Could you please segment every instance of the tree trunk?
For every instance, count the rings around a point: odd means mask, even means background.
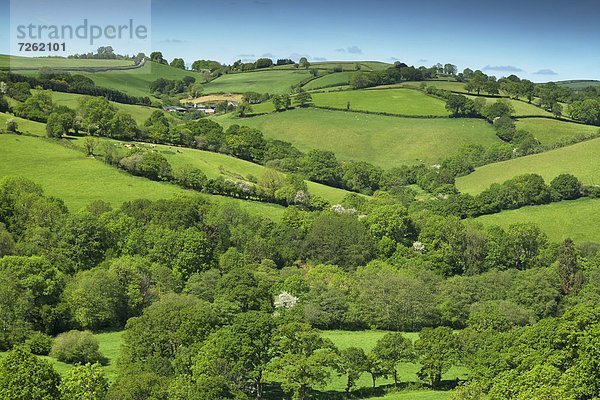
[[[393,371],[394,383],[397,388],[398,385],[397,371],[395,368]]]
[[[376,378],[374,374],[372,374],[372,380],[373,388],[376,388]]]

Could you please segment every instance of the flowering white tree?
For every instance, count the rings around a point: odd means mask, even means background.
[[[286,291],[282,291],[280,294],[275,297],[274,304],[276,308],[281,308],[290,309],[294,307],[298,302],[298,298]]]

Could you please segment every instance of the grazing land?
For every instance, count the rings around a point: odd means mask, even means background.
[[[103,200],[116,207],[127,201],[138,199],[154,200],[182,195],[194,195],[195,193],[170,184],[150,181],[144,178],[132,176],[107,165],[100,161],[85,157],[83,153],[46,140],[31,137],[11,135],[0,135],[0,149],[2,149],[2,163],[0,163],[0,177],[11,176],[21,176],[32,180],[42,186],[47,194],[63,199],[70,210],[76,211],[96,200]],[[280,218],[285,208],[272,204],[252,202],[216,196],[204,195],[216,202],[233,204],[237,204],[243,209],[276,219]]]
[[[0,69],[19,69],[38,70],[42,68],[59,69],[69,70],[73,69],[100,68],[115,68],[130,67],[134,65],[133,61],[129,60],[114,60],[92,59],[76,59],[44,57],[20,57],[16,56],[0,55]]]
[[[350,77],[356,72],[336,72],[338,73],[333,73],[322,76],[316,79],[312,80],[303,86],[304,89],[309,90],[330,87],[334,87],[348,85]]]
[[[351,110],[375,112],[383,112],[393,114],[411,116],[448,116],[449,114],[445,107],[445,102],[441,100],[426,95],[416,90],[404,89],[390,89],[386,90],[364,90],[318,93],[312,95],[313,101],[316,106],[328,107],[345,110],[349,104]]]
[[[155,111],[160,109],[157,108],[136,105],[124,104],[115,102],[111,102],[111,104],[121,111],[131,115],[139,125],[142,125],[151,115]],[[52,92],[52,101],[58,105],[63,105],[75,110],[79,107],[80,99],[87,96],[77,94],[60,92]]]
[[[577,243],[592,242],[600,243],[600,232],[598,228],[600,224],[600,215],[598,211],[600,207],[600,200],[587,198],[571,201],[565,201],[545,205],[524,207],[516,210],[504,211],[500,213],[482,216],[474,220],[485,225],[498,225],[506,228],[513,223],[533,223],[548,235],[549,239],[555,242],[559,242],[569,238]]]
[[[500,141],[495,134],[491,125],[481,120],[471,119],[431,119],[403,118],[338,111],[311,109],[297,109],[295,110],[242,119],[227,115],[213,118],[225,126],[236,124],[251,126],[262,130],[266,137],[289,141],[303,151],[314,149],[332,150],[340,160],[358,160],[367,161],[385,168],[389,168],[405,164],[414,164],[423,161],[427,163],[436,163],[450,155],[462,146],[469,144],[489,145]]]
[[[474,194],[479,193],[487,188],[493,183],[501,183],[516,176],[528,173],[535,173],[544,177],[547,182],[562,173],[568,173],[576,176],[585,184],[600,184],[600,139],[594,139],[542,153],[488,165],[477,168],[475,172],[457,179],[456,186],[462,192]]]
[[[361,348],[367,352],[374,348],[378,340],[382,338],[388,332],[384,331],[343,331],[335,330],[333,331],[323,331],[322,335],[331,340],[340,350],[350,347],[357,347]],[[398,379],[402,382],[419,382],[416,374],[420,368],[419,363],[402,363],[399,368],[398,373]],[[402,394],[399,393],[383,397],[386,399],[405,399],[403,398],[428,399],[447,398],[447,393],[441,392],[437,392],[440,397],[420,397],[423,395],[437,393],[430,391],[419,391],[417,392],[410,392],[416,397],[395,397]],[[467,376],[467,369],[460,367],[452,367],[448,373],[444,375],[444,379],[454,379],[459,378],[464,380]],[[345,376],[340,377],[335,377],[326,389],[330,390],[343,391],[345,387],[346,381]],[[363,373],[357,383],[357,388],[368,388],[372,387],[372,381],[369,373]],[[393,379],[389,379],[381,378],[377,380],[377,386],[388,385],[393,385]],[[409,332],[403,335],[414,341],[418,339],[418,333]],[[410,393],[404,393],[405,396]]]
[[[4,113],[0,113],[0,129],[4,129],[6,125],[7,120],[12,119],[17,122],[19,132],[27,133],[39,136],[46,136],[46,125],[42,123],[37,122],[16,117],[10,114]]]
[[[261,178],[266,173],[267,168],[261,165],[233,157],[223,154],[186,148],[173,147],[165,145],[154,145],[152,147],[165,156],[175,170],[187,165],[191,165],[200,169],[205,173],[208,178],[215,178],[222,177],[226,179],[242,180],[248,182]],[[309,193],[322,197],[333,204],[339,203],[350,192],[332,187],[308,181],[307,182]],[[83,148],[81,141],[75,138],[71,141],[79,147]],[[101,139],[120,145],[127,144],[124,142],[115,141],[108,139]],[[150,145],[143,143],[136,143],[137,146],[150,149]]]
[[[336,69],[340,69],[344,71],[356,71],[359,69],[362,71],[378,71],[387,69],[393,65],[391,64],[375,61],[328,61],[326,62],[317,62],[311,63],[311,68],[323,69],[332,70]]]
[[[174,80],[178,80],[188,76],[194,77],[198,83],[202,81],[202,76],[194,71],[188,71],[176,68],[163,64],[152,62],[146,62],[143,66],[137,69],[125,70],[119,70],[91,73],[83,73],[93,80],[97,86],[110,88],[122,91],[133,96],[143,97],[152,95],[149,87],[151,83],[159,78]]]
[[[311,76],[309,71],[305,70],[267,70],[263,71],[249,72],[224,75],[204,85],[206,94],[217,93],[239,93],[252,92],[276,94],[282,94],[290,91],[292,86],[298,84],[307,79]]]
[[[593,126],[580,124],[545,118],[526,118],[517,121],[517,129],[522,129],[531,133],[539,140],[542,145],[551,145],[562,141],[571,139],[582,136],[592,135],[600,133],[600,128]]]

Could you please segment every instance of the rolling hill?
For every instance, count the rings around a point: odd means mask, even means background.
[[[100,161],[86,157],[82,152],[67,148],[54,142],[34,137],[10,135],[0,135],[0,151],[3,159],[0,165],[0,177],[11,176],[21,176],[32,180],[42,186],[47,194],[63,199],[68,207],[74,212],[97,200],[104,200],[116,207],[124,202],[142,198],[154,200],[182,195],[200,195],[170,184],[151,181],[140,177],[135,177],[107,165]],[[212,201],[224,204],[236,204],[245,210],[275,219],[279,219],[284,211],[283,207],[271,204],[245,201],[225,197],[204,195]]]
[[[260,129],[267,137],[289,141],[303,151],[314,149],[332,150],[340,160],[363,160],[385,168],[424,161],[428,163],[436,163],[451,154],[463,145],[474,143],[485,145],[500,142],[491,126],[484,121],[472,119],[451,119],[447,118],[433,119],[405,118],[316,109],[298,109],[289,111],[242,119],[237,118],[230,114],[219,116],[213,119],[226,127],[233,124],[246,125]]]
[[[547,234],[550,240],[557,242],[570,238],[577,243],[592,242],[600,242],[600,231],[598,227],[600,223],[600,200],[586,198],[573,201],[564,201],[545,205],[524,207],[516,210],[504,211],[496,214],[484,215],[474,220],[485,225],[498,225],[505,228],[514,223],[532,223],[536,225]]]
[[[536,173],[544,177],[547,182],[562,173],[569,173],[575,175],[585,184],[600,184],[600,139],[594,139],[554,150],[542,153],[487,165],[476,169],[476,171],[466,176],[457,179],[457,188],[462,192],[474,194],[479,193],[487,188],[493,183],[501,183],[516,176],[528,173]]]
[[[282,94],[290,91],[292,86],[297,84],[311,77],[310,71],[304,70],[281,70],[269,69],[269,70],[238,73],[224,75],[204,85],[206,94],[215,93],[239,93],[252,92],[276,94]]]
[[[419,91],[408,89],[386,89],[384,90],[359,90],[335,92],[317,93],[312,94],[313,102],[315,106],[326,107],[345,110],[349,104],[351,110],[375,112],[383,112],[393,114],[411,116],[449,116],[449,112],[445,108],[445,102],[441,100],[426,95]]]
[[[24,57],[4,55],[0,55],[0,69],[31,70],[38,70],[42,68],[46,68],[64,70],[76,70],[102,68],[116,68],[133,67],[134,63],[130,60],[111,60],[89,59],[73,59],[53,57]]]

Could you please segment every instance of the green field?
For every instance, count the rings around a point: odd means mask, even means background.
[[[253,92],[275,94],[282,94],[290,91],[292,85],[296,85],[311,76],[309,71],[305,70],[268,70],[264,71],[249,72],[224,75],[204,85],[206,94],[213,93],[238,93]]]
[[[425,83],[427,87],[434,87],[438,89],[441,89],[450,91],[463,93],[467,94],[465,87],[465,83],[453,81],[431,80],[426,81],[416,81],[406,82],[395,85],[389,85],[395,87],[403,87],[415,89],[420,89],[421,85]]]
[[[487,165],[476,169],[476,171],[466,176],[458,178],[456,184],[458,189],[462,192],[473,194],[479,193],[487,188],[493,183],[501,183],[516,176],[528,173],[535,173],[544,177],[547,182],[562,173],[569,173],[575,175],[585,184],[600,184],[600,139],[594,139],[554,150],[542,153]]]
[[[208,178],[216,178],[220,177],[251,182],[252,178],[259,179],[264,175],[267,170],[264,166],[226,155],[217,153],[186,148],[174,147],[163,145],[155,145],[155,149],[165,156],[175,171],[176,170],[186,165],[192,165],[202,170]],[[333,204],[337,204],[351,192],[336,188],[312,182],[307,182],[308,188],[310,193],[324,198]],[[73,143],[83,148],[83,145],[79,139],[72,139]],[[102,139],[122,146],[125,142],[114,141],[107,139]],[[142,143],[135,144],[141,147],[150,148],[150,145]]]
[[[10,114],[4,113],[0,113],[0,130],[5,130],[6,126],[6,122],[10,119],[14,119],[17,123],[19,132],[25,133],[29,133],[35,135],[42,136],[46,136],[46,126],[45,124],[16,117]]]
[[[122,91],[130,95],[140,97],[147,96],[151,96],[149,84],[159,78],[163,78],[173,80],[181,79],[186,76],[190,76],[195,78],[198,83],[202,81],[201,75],[193,71],[187,71],[166,65],[153,62],[146,62],[141,68],[129,70],[88,73],[83,73],[93,80],[97,86],[109,88]]]
[[[240,119],[228,114],[213,118],[226,127],[232,124],[246,125],[260,129],[266,137],[289,141],[303,151],[314,149],[332,150],[340,160],[364,160],[385,168],[416,163],[422,160],[428,163],[438,162],[447,157],[463,145],[472,144],[488,145],[499,142],[491,125],[483,121],[474,119],[426,119],[404,118],[314,109],[298,109],[290,111]]]
[[[573,201],[563,201],[546,205],[525,207],[515,210],[504,211],[500,213],[482,216],[474,220],[485,225],[497,225],[505,227],[518,222],[526,222],[535,224],[549,236],[550,240],[557,242],[570,238],[577,243],[592,242],[600,243],[600,204],[600,200],[586,198]]]
[[[103,370],[107,378],[112,382],[116,379],[116,362],[120,352],[120,348],[122,340],[122,332],[109,332],[107,333],[99,333],[94,335],[98,340],[100,353],[107,358],[108,362],[103,368]],[[61,375],[73,368],[73,365],[62,362],[52,357],[46,356],[41,356],[39,357],[50,362],[53,366]],[[0,352],[0,358],[5,356],[7,352]]]
[[[531,133],[539,140],[542,145],[549,145],[580,136],[597,134],[600,133],[600,128],[595,126],[585,125],[561,121],[555,119],[539,118],[526,118],[517,121],[517,129],[522,129]]]
[[[63,199],[68,207],[74,212],[97,200],[103,200],[119,207],[123,202],[138,199],[154,200],[188,194],[196,194],[171,184],[155,182],[139,177],[135,177],[107,165],[100,161],[85,157],[83,153],[46,140],[32,137],[9,135],[0,135],[0,177],[9,176],[21,176],[32,180],[43,187],[46,194]],[[275,219],[279,219],[283,213],[284,207],[271,204],[246,201],[218,196],[204,195],[212,201],[221,203],[236,204],[247,211]]]
[[[596,80],[577,80],[573,81],[569,81],[557,82],[557,84],[561,86],[565,86],[574,89],[582,89],[591,86],[600,86],[600,81]]]
[[[312,68],[332,70],[340,67],[344,71],[357,71],[357,64],[361,71],[373,71],[384,70],[389,68],[394,65],[382,62],[374,61],[326,61],[324,62],[312,62],[310,66]]]
[[[512,107],[513,107],[514,111],[513,115],[516,117],[525,116],[553,117],[553,115],[549,112],[532,104],[519,100],[503,98],[502,100],[509,102]],[[501,99],[499,98],[488,98],[475,96],[471,95],[466,96],[472,99],[481,98],[486,100],[486,104],[489,105]]]
[[[149,118],[154,111],[159,110],[158,108],[149,107],[137,105],[134,105],[111,102],[111,104],[121,111],[131,115],[140,126]],[[52,92],[52,98],[54,103],[58,105],[63,105],[76,110],[79,106],[80,99],[87,96],[77,94],[60,92]]]
[[[382,331],[335,331],[323,331],[322,335],[331,340],[340,349],[351,347],[358,347],[368,352],[375,346],[376,342],[388,332]],[[437,392],[422,390],[415,392],[397,393],[383,397],[387,400],[394,399],[447,399],[448,392]],[[400,382],[419,382],[416,374],[420,367],[417,363],[404,363],[399,366],[398,375]],[[452,367],[448,373],[444,375],[444,379],[451,380],[457,378],[465,379],[467,376],[467,370],[462,367]],[[327,390],[343,391],[345,388],[346,380],[346,376],[334,376],[332,382],[327,386]],[[368,388],[372,387],[371,376],[367,373],[363,373],[357,383],[357,388]],[[393,385],[393,379],[386,379],[382,378],[377,380],[377,385]],[[418,338],[418,333],[404,333],[404,335],[414,341]],[[412,394],[414,397],[408,396]]]
[[[129,60],[104,60],[82,59],[74,59],[47,57],[22,57],[16,56],[0,55],[0,69],[34,69],[38,70],[42,68],[61,69],[103,68],[110,68],[129,67],[134,65],[133,61]]]
[[[387,89],[385,90],[362,90],[320,93],[316,93],[312,94],[313,101],[316,106],[328,107],[345,110],[349,102],[351,110],[378,112],[383,112],[393,114],[412,116],[448,116],[449,114],[445,107],[445,102],[441,100],[428,96],[418,91],[409,89]]]
[[[341,86],[348,85],[350,77],[356,72],[339,72],[337,73],[333,73],[322,76],[316,79],[312,80],[303,86],[304,89],[309,90],[328,87]]]

